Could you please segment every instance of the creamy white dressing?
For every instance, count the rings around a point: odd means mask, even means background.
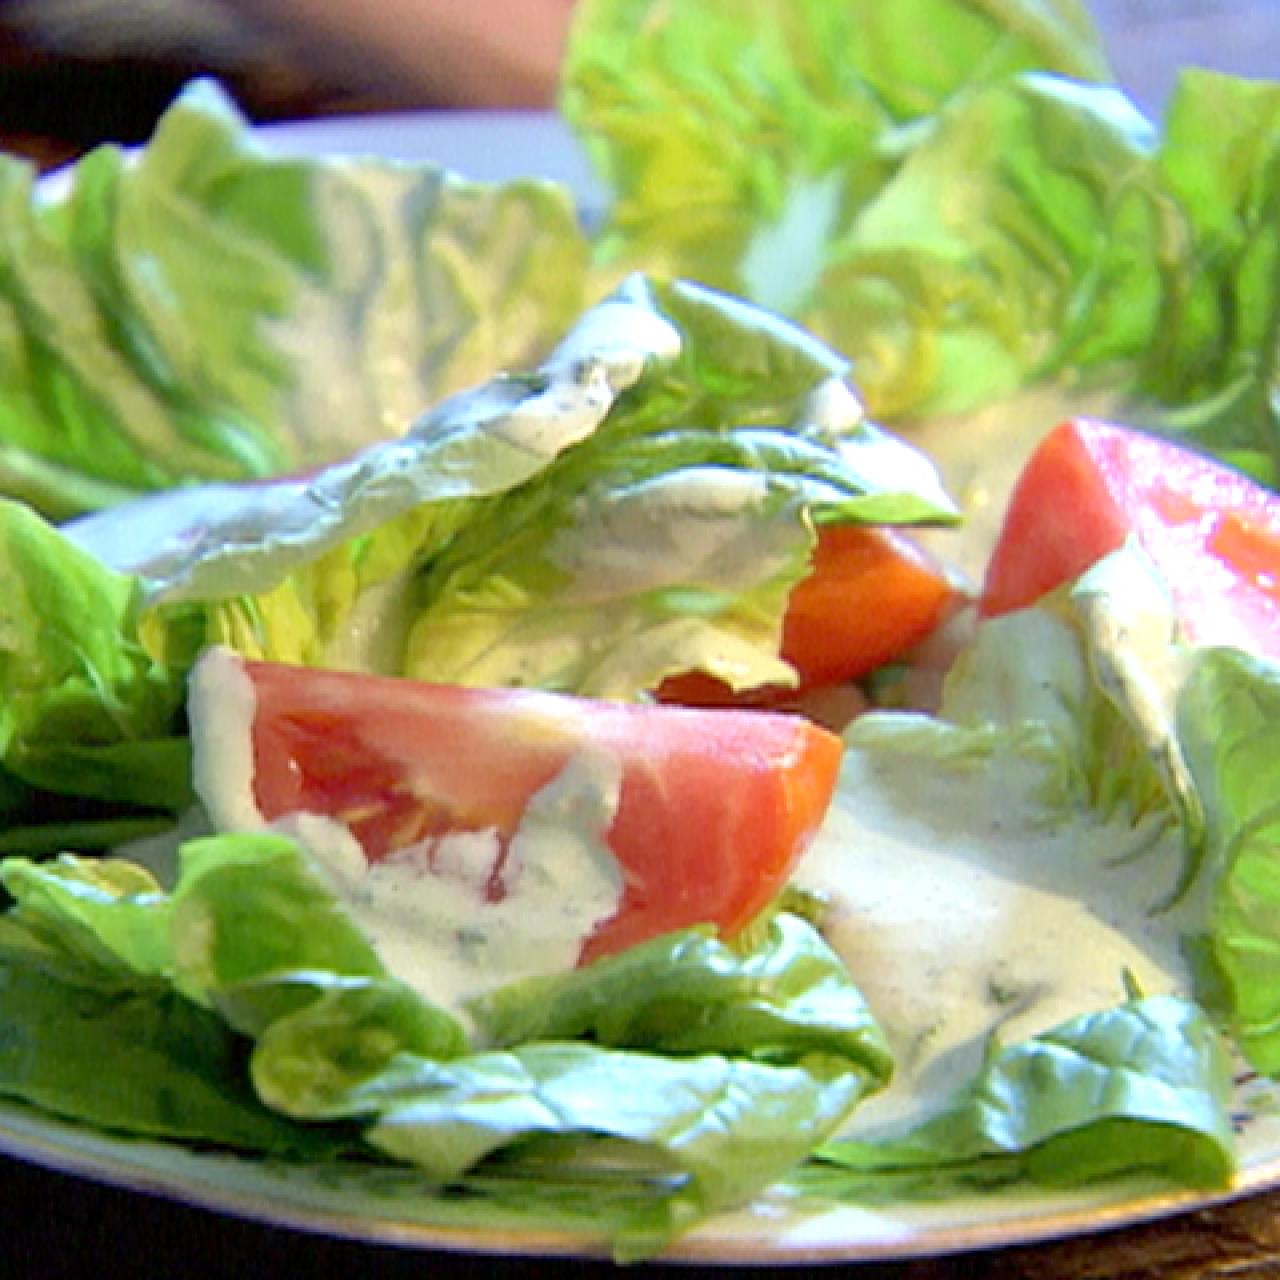
[[[624,886],[621,869],[604,839],[617,811],[621,782],[621,764],[611,753],[584,751],[572,757],[561,772],[532,798],[505,852],[496,830],[462,831],[418,842],[372,865],[344,825],[319,815],[297,814],[272,826],[295,839],[307,851],[371,942],[389,971],[431,1001],[466,1020],[467,1000],[520,978],[571,971],[576,966],[583,944],[597,926],[617,913]],[[494,881],[502,887],[499,901],[489,900],[488,890]]]
[[[1035,795],[1036,766],[1002,761],[999,768],[946,769],[920,758],[850,749],[834,805],[794,880],[829,897],[831,911],[825,931],[884,1028],[898,1064],[889,1091],[862,1105],[851,1124],[858,1133],[896,1130],[923,1116],[979,1069],[986,1041],[994,1030],[1009,1042],[1042,1032],[1068,1018],[1123,1001],[1127,972],[1147,994],[1189,989],[1190,977],[1182,952],[1183,935],[1196,903],[1161,911],[1182,864],[1179,834],[1171,828],[1135,828],[1082,811],[1049,826]]]
[[[1081,576],[1072,592],[1072,601],[1093,641],[1095,671],[1103,688],[1130,708],[1137,722],[1150,728],[1148,739],[1171,736],[1177,697],[1187,680],[1194,651],[1177,643],[1179,625],[1169,587],[1135,541],[1120,550],[1103,558]]]
[[[949,772],[934,762],[850,749],[831,811],[796,875],[797,883],[827,895],[831,905],[827,934],[884,1027],[898,1063],[891,1089],[859,1107],[850,1127],[857,1132],[897,1131],[920,1118],[976,1073],[992,1032],[1011,1042],[1038,1033],[1074,1016],[1123,1000],[1126,972],[1149,994],[1190,988],[1182,937],[1197,903],[1162,912],[1183,861],[1177,830],[1136,829],[1082,810],[1052,826],[1034,797],[1035,767]],[[935,462],[966,519],[958,530],[923,531],[918,535],[974,585],[980,582],[1015,480],[1034,448],[1061,419],[1083,410],[1105,416],[1111,405],[1049,388],[963,418],[938,419],[906,434]],[[1177,678],[1162,656],[1158,685]],[[1127,589],[1110,577],[1094,584],[1107,592]],[[1153,631],[1145,656],[1161,649]]]
[[[193,787],[216,831],[250,831],[262,828],[265,820],[256,802],[253,785],[255,767],[250,734],[257,706],[256,692],[240,658],[229,650],[214,646],[203,653],[193,669],[187,686],[191,728]]]
[[[867,425],[867,417],[864,405],[847,381],[841,377],[832,376],[823,380],[806,397],[802,418],[827,436],[837,438],[850,435]]]
[[[796,521],[744,521],[744,515],[758,512],[768,498],[769,484],[764,474],[699,465],[640,482],[593,509],[584,502],[582,511],[566,530],[552,538],[546,557],[569,577],[570,584],[564,595],[572,603],[603,600],[660,589],[675,581],[692,581],[728,591],[740,589],[765,574],[779,572],[794,555],[798,526]]]
[[[609,395],[613,397],[638,381],[650,360],[666,363],[674,361],[682,349],[683,341],[679,330],[667,319],[651,308],[639,305],[625,298],[608,298],[588,310],[557,345],[543,366],[551,373],[576,379],[575,371],[586,365],[602,369],[607,377]]]
[[[362,589],[344,618],[341,627],[329,638],[324,650],[323,665],[344,670],[396,674],[402,661],[405,643],[412,624],[411,590],[416,580],[416,568],[410,567]]]

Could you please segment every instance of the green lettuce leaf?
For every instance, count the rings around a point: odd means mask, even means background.
[[[189,751],[179,718],[185,689],[181,674],[152,658],[137,632],[143,597],[137,580],[106,568],[19,502],[0,501],[0,577],[5,582],[6,602],[0,616],[0,812],[5,820],[4,844],[7,851],[29,851],[61,841],[79,848],[101,846],[150,826],[146,813],[171,815],[191,800]]]
[[[946,105],[1021,69],[1046,68],[1087,79],[1108,78],[1108,66],[1083,6],[1071,0],[983,2],[916,0],[890,8],[870,0],[833,4],[820,0],[655,4],[650,0],[588,0],[577,9],[562,80],[561,106],[613,190],[614,201],[597,247],[601,258],[671,275],[687,275],[784,309],[815,294],[829,254],[851,217],[894,171],[916,128]],[[921,56],[923,31],[928,31],[928,56]]]
[[[790,590],[806,571],[816,524],[950,522],[953,510],[924,459],[868,422],[842,381],[845,364],[804,335],[724,297],[680,284],[640,288],[637,281],[629,296],[668,318],[682,339],[678,357],[654,362],[592,437],[558,459],[540,478],[470,522],[421,576],[422,607],[407,637],[405,670],[424,678],[459,683],[533,683],[579,693],[628,697],[681,670],[704,669],[736,688],[793,681],[793,673],[777,656],[781,620]]]
[[[542,351],[585,302],[587,250],[570,197],[550,183],[472,184],[433,168],[374,160],[274,157],[253,138],[246,122],[216,85],[197,81],[164,114],[150,143],[133,154],[105,146],[79,162],[54,194],[35,189],[30,167],[0,158],[0,205],[6,230],[0,252],[0,485],[58,519],[148,491],[208,479],[235,479],[310,468],[402,431],[428,404]]]
[[[245,1073],[249,1045],[221,1020],[176,992],[169,977],[170,905],[150,875],[130,864],[64,858],[40,867],[20,859],[6,859],[0,877],[16,903],[0,920],[0,1013],[6,1030],[0,1050],[0,1094],[87,1124],[131,1135],[199,1142],[293,1158],[322,1159],[356,1149],[356,1134],[343,1129],[305,1129],[280,1117],[256,1099]]]
[[[560,1180],[627,1179],[648,1188],[648,1197],[619,1213],[615,1245],[623,1257],[649,1253],[709,1213],[750,1198],[796,1166],[891,1069],[880,1033],[838,962],[806,923],[776,916],[755,947],[736,953],[696,931],[656,942],[552,983],[532,982],[492,996],[486,1020],[519,1043],[472,1046],[457,1021],[394,978],[292,841],[278,835],[203,838],[184,845],[178,883],[168,894],[141,868],[115,861],[5,862],[2,877],[18,903],[0,922],[0,960],[17,957],[54,975],[48,1002],[17,983],[6,988],[7,1044],[38,1045],[19,1075],[0,1053],[0,1089],[92,1122],[130,1131],[201,1137],[212,1142],[288,1146],[286,1117],[300,1122],[298,1146],[337,1149],[358,1131],[370,1149],[420,1169],[428,1185],[478,1195],[490,1176],[501,1182],[552,1164]],[[119,1077],[101,1082],[101,1063],[78,1053],[46,1056],[53,1014],[62,1009],[65,1002],[82,1001],[75,1028],[86,1024]],[[147,1078],[162,1084],[162,1096],[126,1105],[115,1097],[142,1077],[125,1066],[135,1052]],[[220,1133],[210,1093],[223,1100],[228,1131]],[[260,1136],[240,1112],[267,1125]],[[623,990],[628,1014],[619,1019],[616,1006]]]
[[[635,697],[673,672],[704,668],[737,687],[791,682],[794,673],[777,655],[785,598],[807,568],[816,525],[831,522],[891,524],[954,521],[956,512],[925,457],[870,423],[845,382],[846,364],[804,331],[709,289],[634,279],[587,313],[536,370],[502,376],[436,406],[403,439],[377,444],[304,480],[176,492],[98,514],[67,527],[75,542],[148,584],[150,648],[180,669],[215,642],[256,657],[378,671],[462,684],[534,685],[599,696]]]
[[[304,479],[191,487],[152,495],[55,528],[19,502],[0,503],[0,564],[11,600],[0,633],[0,849],[21,854],[109,847],[149,831],[191,803],[190,752],[182,710],[185,675],[204,648],[221,643],[251,656],[476,684],[533,684],[579,692],[635,698],[672,672],[704,668],[739,686],[787,682],[792,671],[777,655],[781,619],[790,587],[805,571],[817,523],[948,521],[956,514],[927,459],[865,420],[839,358],[796,327],[709,290],[635,280],[587,313],[536,370],[501,376],[445,400],[399,439],[379,442]]]
[[[488,1053],[426,1071],[414,1082],[417,1095],[382,1111],[367,1137],[375,1146],[421,1167],[432,1178],[447,1182],[502,1147],[519,1144],[511,1159],[532,1155],[531,1172],[540,1168],[546,1139],[573,1138],[578,1167],[588,1167],[602,1139],[621,1144],[613,1168],[650,1185],[652,1200],[625,1221],[613,1242],[616,1255],[625,1260],[650,1255],[713,1212],[746,1202],[796,1166],[816,1142],[829,1135],[861,1094],[866,1082],[845,1058],[815,1052],[792,1065],[713,1054],[680,1057],[602,1050],[585,1043],[543,1043]]]
[[[588,1039],[597,1044],[677,1054],[730,1051],[773,1061],[796,1058],[809,1051],[833,1050],[842,1040],[848,1057],[861,1059],[879,1082],[888,1079],[893,1064],[870,1012],[851,989],[845,968],[811,927],[795,916],[779,912],[747,950],[718,941],[709,929],[681,931],[629,948],[604,963],[563,975],[513,983],[472,1002],[470,1007],[488,1041],[506,1047],[533,1040]]]
[[[1104,815],[1123,814],[1135,822],[1152,815],[1179,826],[1189,856],[1178,893],[1194,875],[1204,843],[1203,816],[1197,788],[1188,774],[1176,727],[1176,704],[1187,677],[1191,657],[1180,639],[1172,601],[1161,579],[1137,544],[1131,542],[1034,607],[983,622],[947,677],[939,713],[942,723],[1035,737],[1039,754],[1057,762],[1043,793],[1046,806],[1061,813],[1085,807]]]
[[[1058,1187],[1083,1185],[1121,1176],[1151,1175],[1197,1188],[1227,1187],[1236,1167],[1231,1115],[1232,1080],[1230,1058],[1220,1034],[1197,1005],[1175,996],[1141,998],[1072,1020],[1047,1033],[1010,1046],[993,1046],[988,1062],[974,1083],[933,1117],[903,1137],[885,1142],[845,1139],[826,1144],[796,1182],[808,1192],[860,1201],[942,1196],[977,1187],[990,1188],[1021,1180]]]
[[[1209,837],[1205,873],[1212,883],[1204,928],[1209,957],[1222,986],[1228,1020],[1241,1049],[1258,1070],[1270,1075],[1280,1071],[1280,858],[1280,812],[1277,805],[1280,746],[1280,669],[1234,650],[1208,650],[1195,665],[1179,707],[1178,728],[1191,772],[1205,804]]]
[[[1110,392],[1134,405],[1129,414],[1280,482],[1276,402],[1280,343],[1280,218],[1280,85],[1203,72],[1182,75],[1160,131],[1114,86],[1096,37],[1077,5],[915,0],[908,7],[756,0],[749,22],[735,3],[588,0],[579,8],[562,85],[562,105],[616,198],[595,247],[603,267],[675,271],[784,311],[851,357],[871,413],[888,422],[966,411],[1045,381]],[[931,58],[921,58],[921,32],[928,30]]]
[[[1171,102],[1163,145],[1158,154],[1158,199],[1166,212],[1159,234],[1182,245],[1181,254],[1166,269],[1166,285],[1146,343],[1139,356],[1138,392],[1169,408],[1157,421],[1192,445],[1216,453],[1274,487],[1280,486],[1280,243],[1280,82],[1240,80],[1203,71],[1186,71]],[[1107,326],[1114,331],[1121,323],[1117,305]]]

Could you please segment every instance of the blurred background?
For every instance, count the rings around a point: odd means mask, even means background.
[[[252,119],[266,121],[417,108],[534,108],[552,105],[556,68],[574,0],[128,0],[0,0],[0,146],[52,168],[102,140],[141,141],[180,86],[198,73],[222,79]],[[1179,65],[1209,65],[1247,75],[1280,77],[1280,0],[1091,0],[1095,17],[1108,38],[1118,78],[1148,112],[1157,116]]]

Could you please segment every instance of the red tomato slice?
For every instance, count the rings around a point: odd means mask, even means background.
[[[941,622],[957,599],[957,591],[940,564],[904,532],[882,527],[828,526],[820,531],[810,572],[792,589],[784,619],[780,654],[798,670],[799,688],[754,690],[736,694],[719,680],[695,671],[665,680],[659,691],[660,700],[696,706],[767,705],[795,698],[799,692],[856,681],[900,657],[928,636]]]
[[[748,711],[707,711],[601,702],[536,691],[439,686],[399,679],[248,661],[242,663],[257,696],[252,731],[255,800],[267,820],[304,810],[342,820],[373,861],[433,834],[494,828],[505,846],[519,824],[527,803],[581,748],[603,748],[621,760],[621,801],[606,839],[624,871],[625,886],[620,910],[587,940],[581,958],[587,961],[673,929],[708,921],[730,935],[752,920],[774,897],[822,820],[834,787],[842,749],[840,739],[796,716]]]
[[[1074,420],[1059,425],[1040,444],[1019,477],[987,571],[980,610],[989,617],[1030,605],[1060,584],[1070,581],[1134,535],[1167,581],[1188,638],[1193,642],[1229,644],[1280,659],[1280,497],[1226,466],[1154,436],[1091,420]]]

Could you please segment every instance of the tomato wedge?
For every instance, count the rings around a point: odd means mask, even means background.
[[[722,682],[704,673],[690,672],[664,681],[658,693],[662,701],[695,706],[771,705],[809,690],[855,681],[905,654],[939,625],[957,599],[958,591],[938,562],[906,534],[896,528],[850,526],[825,526],[819,533],[810,573],[792,589],[784,619],[780,654],[798,670],[798,688],[757,690],[736,694]]]
[[[857,680],[901,656],[933,631],[958,596],[941,565],[902,530],[878,527],[834,526],[821,530],[810,574],[792,590],[784,620],[782,655],[799,670],[804,688]]]
[[[1059,585],[1073,579],[1134,536],[1169,584],[1186,635],[1193,643],[1232,645],[1280,659],[1280,498],[1243,475],[1215,461],[1148,434],[1084,418],[1058,425],[1038,446],[1018,479],[986,575],[980,603],[981,612],[989,617],[1029,605]]]
[[[730,936],[754,918],[774,898],[823,818],[835,784],[842,748],[839,738],[797,716],[749,711],[713,711],[601,702],[531,690],[469,688],[244,660],[221,653],[241,669],[252,687],[252,793],[266,821],[297,812],[319,813],[345,822],[372,861],[451,832],[496,830],[503,849],[516,831],[530,799],[584,749],[604,750],[620,761],[620,798],[606,841],[621,865],[625,885],[619,909],[584,942],[581,960],[588,961],[673,929],[708,921]],[[193,694],[192,723],[204,713],[199,701],[217,693]]]

